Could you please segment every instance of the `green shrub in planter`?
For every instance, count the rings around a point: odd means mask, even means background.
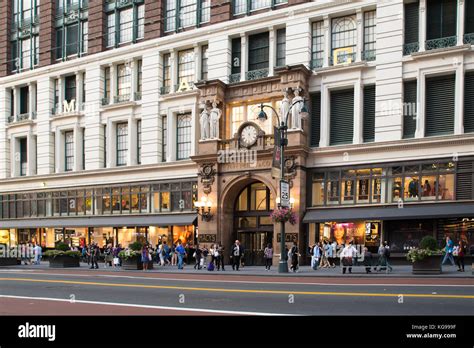
[[[129,245],[129,249],[135,251],[141,251],[143,247],[143,244],[137,241],[135,242],[134,242],[130,244]]]
[[[66,251],[70,250],[70,248],[68,244],[61,242],[60,242],[56,244],[55,249],[61,251]]]
[[[45,252],[44,253],[43,255],[48,257],[49,258],[54,258],[60,256],[67,256],[71,257],[80,258],[81,256],[81,252],[77,251],[73,251],[69,250],[65,251],[59,250],[49,250]]]
[[[128,249],[130,250],[124,250],[119,252],[119,256],[122,260],[126,260],[141,256],[141,252],[136,250],[132,250]]]
[[[436,240],[434,237],[430,236],[425,236],[425,238],[424,236],[420,242],[419,247],[421,249],[431,250],[434,251],[438,249],[438,245]]]

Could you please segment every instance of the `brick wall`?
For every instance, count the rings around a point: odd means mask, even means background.
[[[39,63],[40,67],[49,65],[54,62],[54,47],[56,46],[55,41],[55,25],[54,21],[55,13],[55,1],[41,1],[39,14],[40,20],[39,51]]]
[[[164,28],[164,13],[163,9],[165,0],[160,1],[154,0],[145,0],[145,37],[144,35],[145,40],[157,38],[161,36],[163,32]]]
[[[105,50],[105,39],[106,15],[104,11],[104,0],[89,0],[88,21],[88,54],[92,54],[100,52]]]
[[[219,23],[222,22],[227,21],[232,19],[232,5],[231,7],[232,0],[211,0],[211,19],[210,17],[211,24]]]
[[[6,76],[9,73],[8,68],[9,61],[11,60],[11,47],[9,38],[11,33],[12,15],[12,4],[11,0],[0,0],[0,58],[0,77]]]

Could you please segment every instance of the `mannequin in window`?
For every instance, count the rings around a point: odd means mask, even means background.
[[[424,197],[432,195],[431,194],[431,187],[428,180],[425,180],[424,184],[423,185],[423,195]]]
[[[394,185],[393,192],[393,197],[396,198],[400,198],[401,194],[401,183],[400,181],[396,181]]]
[[[418,197],[418,179],[414,178],[416,179],[412,179],[412,180],[409,184],[408,190],[409,192],[409,197]]]

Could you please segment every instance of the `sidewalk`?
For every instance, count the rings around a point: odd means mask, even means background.
[[[231,265],[226,265],[226,271],[216,271],[210,272],[205,269],[195,270],[193,265],[185,265],[183,270],[178,270],[176,266],[158,266],[155,262],[153,270],[146,271],[150,273],[183,274],[203,274],[208,275],[213,274],[220,275],[257,276],[285,276],[292,277],[296,276],[301,277],[337,277],[342,278],[346,277],[359,278],[452,278],[474,278],[471,267],[471,265],[466,265],[466,272],[457,272],[457,267],[451,266],[443,266],[443,273],[439,275],[416,275],[412,274],[412,265],[397,265],[393,266],[393,271],[387,274],[385,271],[375,272],[372,267],[370,274],[365,274],[365,266],[355,266],[352,270],[352,274],[342,274],[342,269],[338,266],[334,268],[313,270],[308,266],[301,266],[297,273],[290,272],[286,274],[282,274],[278,273],[278,266],[273,266],[270,271],[266,271],[264,266],[247,266],[237,271],[233,271]],[[43,261],[40,265],[21,265],[0,267],[0,270],[10,269],[11,270],[52,270],[47,261]],[[99,263],[99,271],[125,272],[120,268],[109,267],[105,268],[103,263]],[[73,268],[69,270],[89,270],[87,263],[81,263],[81,268]],[[54,268],[54,270],[60,270],[64,272],[69,272],[68,268]],[[143,273],[143,271],[133,271],[127,270],[126,272],[138,272]],[[95,273],[95,270],[90,271]]]

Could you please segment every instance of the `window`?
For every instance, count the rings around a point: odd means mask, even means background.
[[[354,88],[349,89],[333,91],[330,92],[330,145],[350,144],[353,142],[354,108]]]
[[[202,56],[201,57],[201,80],[207,80],[208,78],[208,47],[207,45],[203,45],[201,49]]]
[[[88,24],[87,20],[77,20],[70,23],[65,19],[63,19],[62,24],[56,28],[56,59],[64,59],[71,56],[80,55],[87,52],[88,30]]]
[[[117,166],[123,166],[127,165],[128,145],[128,124],[126,123],[120,123],[116,125],[117,155]]]
[[[193,48],[189,50],[181,51],[178,54],[178,86],[177,90],[181,88],[182,84],[186,84],[191,87],[191,85],[194,80],[195,76],[194,59],[195,57]]]
[[[137,163],[140,164],[141,164],[141,158],[142,140],[142,122],[143,121],[139,120],[137,122]]]
[[[286,3],[289,1],[287,0],[233,0],[233,14],[235,15],[244,14],[248,14],[252,11],[254,11],[266,8],[273,7],[280,4]]]
[[[190,114],[186,114],[184,115],[178,115],[177,120],[177,160],[188,159],[191,153],[191,132],[192,134],[191,119],[192,119]]]
[[[321,93],[319,92],[310,95],[311,105],[311,147],[319,147],[320,140],[321,114]]]
[[[171,55],[169,54],[164,54],[163,57],[163,83],[162,94],[165,94],[170,92],[171,86]]]
[[[125,101],[130,100],[131,86],[131,71],[130,67],[123,64],[119,64],[121,65],[117,65],[117,102]]]
[[[27,138],[22,138],[19,140],[20,154],[20,176],[26,176],[27,174]]]
[[[138,60],[137,63],[137,89],[136,94],[137,100],[140,100],[142,95],[142,60]]]
[[[456,45],[457,7],[457,0],[430,0],[427,4],[427,38],[426,49],[440,48],[435,42],[429,40],[434,40],[442,38],[451,38],[451,39],[447,46],[452,46]]]
[[[231,133],[231,137],[233,137],[233,135],[237,133],[238,129],[243,122],[244,120],[244,106],[239,106],[235,107],[232,107],[231,112],[231,122],[232,128]]]
[[[74,162],[74,132],[72,131],[68,131],[64,133],[65,141],[65,171],[71,171],[73,170]]]
[[[464,133],[470,133],[474,132],[474,71],[466,72],[465,78],[464,93]]]
[[[276,66],[281,67],[279,66],[284,66],[286,63],[286,28],[282,28],[284,29],[278,29],[276,33],[277,38],[276,57]]]
[[[368,61],[375,59],[376,37],[375,39],[376,23],[376,10],[370,11],[364,13],[364,42],[363,59]]]
[[[419,1],[415,2],[407,3],[404,6],[404,20],[405,18],[404,27],[404,55],[410,54],[419,50]]]
[[[426,78],[426,96],[425,103],[426,107],[425,114],[425,136],[433,136],[450,134],[454,133],[455,92],[455,91],[455,74],[437,77]]]
[[[13,24],[11,28],[12,38],[14,38],[11,43],[12,60],[8,62],[10,65],[12,72],[17,72],[22,70],[35,68],[39,61],[39,31],[38,27],[39,21],[38,17],[39,7],[39,1],[31,0],[9,0],[13,2]]]
[[[417,80],[410,81],[405,81],[403,85],[404,92],[403,113],[403,138],[414,138],[416,130],[417,104]]]
[[[162,116],[162,162],[166,162],[167,152],[167,116]]]
[[[333,64],[337,64],[353,62],[355,56],[357,37],[357,31],[355,19],[355,16],[348,16],[346,17],[336,18],[332,20],[332,54]]]
[[[23,87],[22,86],[19,90],[20,97],[19,112],[20,115],[25,114],[27,114],[29,111],[29,87],[27,86]]]
[[[249,53],[248,72],[262,69],[268,69],[269,65],[269,32],[264,32],[266,33],[257,34],[249,36]]]
[[[199,25],[210,21],[210,0],[166,0],[165,21],[165,31],[171,31],[192,26],[199,26]]]
[[[375,139],[375,100],[376,90],[375,85],[370,85],[368,86],[364,86],[363,93],[363,142],[373,142]]]
[[[234,38],[236,39],[232,39],[232,58],[231,73],[234,74],[240,74],[241,70],[241,38]]]
[[[76,77],[75,75],[71,75],[64,78],[65,86],[65,91],[64,100],[68,102],[72,102],[71,101],[76,99]]]
[[[114,11],[107,14],[107,39],[106,37],[107,47],[117,46],[120,44],[131,42],[135,42],[144,37],[144,4],[139,5],[134,0],[127,8],[115,8]]]
[[[473,37],[474,31],[474,3],[471,1],[465,1],[465,28],[464,33],[465,31],[466,35],[465,39],[471,38],[468,42],[466,39],[465,43],[472,42]]]
[[[312,55],[311,66],[314,70],[316,68],[320,68],[323,66],[324,54],[324,44],[325,46],[324,37],[324,21],[312,22]]]

